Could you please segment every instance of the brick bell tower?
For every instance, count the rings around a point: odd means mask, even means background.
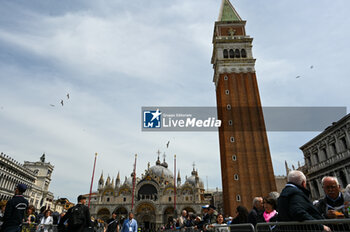
[[[217,105],[218,118],[222,120],[222,125],[219,130],[220,154],[223,192],[224,210],[225,214],[234,216],[238,205],[242,205],[251,210],[253,198],[257,196],[267,196],[269,192],[276,191],[276,187],[273,168],[271,159],[264,120],[256,77],[255,70],[255,60],[252,54],[252,38],[246,35],[245,28],[246,21],[243,21],[232,5],[229,0],[223,0],[221,6],[219,18],[215,25],[213,39],[213,49],[212,62],[214,70],[214,76],[213,81],[216,87]]]

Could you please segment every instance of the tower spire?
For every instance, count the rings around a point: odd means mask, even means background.
[[[236,11],[232,4],[231,4],[229,0],[222,0],[221,9],[220,7],[220,12],[219,16],[218,21],[242,21],[241,17],[239,15]]]

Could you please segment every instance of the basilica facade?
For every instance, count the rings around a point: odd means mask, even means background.
[[[112,179],[108,176],[105,181],[103,174],[100,177],[97,191],[92,194],[90,208],[91,215],[96,218],[105,219],[110,218],[112,212],[117,212],[117,215],[127,217],[128,213],[132,211],[135,215],[140,227],[147,229],[157,229],[161,226],[166,224],[172,218],[179,216],[184,209],[191,213],[197,214],[201,214],[201,206],[208,203],[204,198],[204,186],[203,181],[199,178],[198,171],[194,167],[188,178],[187,175],[183,183],[179,171],[175,181],[173,172],[169,169],[165,159],[161,162],[158,154],[158,158],[153,167],[149,163],[144,173],[139,177],[135,177],[135,183],[133,183],[134,177],[133,173],[121,183],[119,172],[115,180]],[[131,192],[135,189],[134,196]]]

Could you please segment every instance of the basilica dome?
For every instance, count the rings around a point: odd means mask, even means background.
[[[156,165],[149,168],[149,171],[154,175],[160,178],[163,174],[163,177],[167,179],[171,179],[173,178],[173,174],[171,170],[168,169],[168,165],[165,160],[165,156],[163,162],[164,163],[161,163],[158,155],[158,160],[156,161]]]
[[[196,183],[196,176],[191,176],[186,179],[185,183],[190,183],[188,184],[195,185]],[[202,187],[204,186],[204,184],[202,180],[200,180],[202,179],[198,177],[199,179],[199,186]]]
[[[196,184],[196,178],[198,178],[198,183],[200,188],[204,188],[204,184],[202,180],[200,180],[202,179],[198,177],[198,170],[197,172],[194,168],[191,174],[192,174],[192,175],[186,179],[185,184],[187,183],[192,185],[195,186]]]
[[[161,165],[156,165],[151,167],[150,166],[150,171],[155,175],[158,177],[161,177],[163,172],[164,177],[167,178],[173,178],[173,173],[167,168]]]

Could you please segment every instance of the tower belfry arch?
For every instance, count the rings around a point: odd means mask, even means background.
[[[219,130],[220,154],[224,208],[225,214],[234,215],[237,206],[241,204],[250,209],[253,198],[257,196],[265,196],[272,191],[276,191],[276,187],[264,120],[256,77],[255,68],[255,59],[252,53],[252,38],[246,34],[245,29],[246,21],[243,21],[229,0],[223,0],[221,5],[219,17],[214,27],[212,63],[214,70],[213,82],[215,83],[216,91],[218,117],[222,121],[222,125]]]

